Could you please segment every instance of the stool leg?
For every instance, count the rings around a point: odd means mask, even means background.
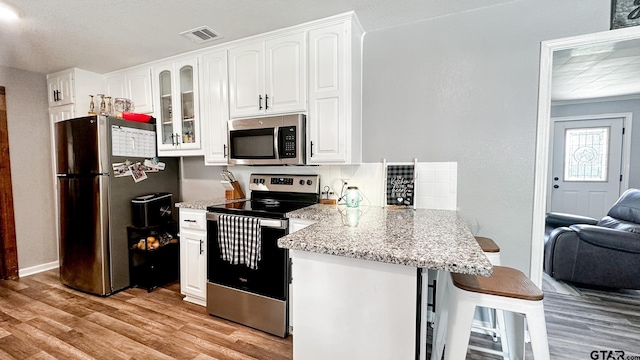
[[[439,270],[437,274],[436,287],[436,301],[435,324],[432,339],[432,345],[431,360],[441,360],[442,358],[444,348],[448,316],[448,306],[449,300],[448,296],[449,286],[448,282],[449,276],[448,272]]]
[[[444,356],[444,360],[460,360],[465,359],[469,342],[471,329],[475,310],[475,305],[472,301],[468,300],[464,294],[458,295],[462,291],[452,286],[449,292],[451,299],[448,317],[446,343],[446,348]]]
[[[550,359],[545,317],[543,307],[540,300],[540,305],[532,308],[526,314],[525,313],[531,339],[531,345],[535,360],[541,360]]]
[[[496,323],[496,329],[499,334],[500,339],[502,351],[505,355],[503,357],[504,360],[510,360],[510,354],[508,342],[506,332],[506,323],[503,309],[501,310],[491,309],[494,311]]]

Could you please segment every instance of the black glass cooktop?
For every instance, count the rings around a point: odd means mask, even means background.
[[[313,204],[314,203],[269,199],[259,199],[257,200],[248,200],[227,204],[211,206],[207,207],[207,211],[211,212],[232,214],[270,218],[278,219],[282,219],[286,218],[285,214],[287,213]]]

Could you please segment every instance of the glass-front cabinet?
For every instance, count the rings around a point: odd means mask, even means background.
[[[198,87],[197,64],[197,59],[193,58],[154,66],[156,93],[159,98],[159,105],[155,112],[158,146],[158,153],[162,156],[178,156],[203,155],[200,137],[200,126],[198,96],[197,91]]]

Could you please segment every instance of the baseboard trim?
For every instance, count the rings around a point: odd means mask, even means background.
[[[26,268],[20,269],[19,270],[19,277],[24,277],[42,272],[57,268],[59,267],[59,261],[54,261],[52,262],[38,265]]]

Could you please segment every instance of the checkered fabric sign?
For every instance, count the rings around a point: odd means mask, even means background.
[[[387,165],[387,177],[386,200],[387,205],[401,205],[412,206],[414,203],[414,192],[415,188],[414,179],[414,165]]]

